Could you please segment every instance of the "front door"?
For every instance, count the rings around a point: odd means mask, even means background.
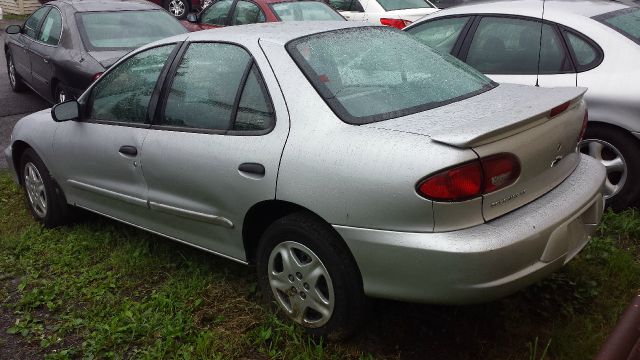
[[[153,214],[151,227],[162,233],[235,259],[245,260],[241,238],[244,217],[253,204],[275,198],[276,180],[280,158],[288,131],[288,117],[282,96],[269,66],[256,44],[255,61],[243,47],[221,43],[191,43],[181,60],[175,61],[163,98],[164,106],[145,141],[143,148],[144,175],[149,187],[148,199]]]
[[[158,79],[167,59],[176,45],[170,44],[146,50],[131,57],[110,70],[93,86],[87,99],[82,99],[86,104],[85,119],[81,121],[69,121],[60,124],[54,138],[54,153],[57,158],[61,159],[59,173],[67,176],[63,179],[58,179],[70,203],[135,224],[140,224],[148,214],[147,195],[147,186],[143,176],[144,167],[140,160],[144,141],[149,131],[148,107]]]
[[[58,50],[58,44],[61,36],[62,28],[62,17],[60,11],[56,8],[52,7],[43,22],[37,35],[36,40],[32,42],[30,50],[31,65],[32,71],[32,85],[37,92],[43,96],[48,97],[52,94],[53,90],[51,82],[53,75],[53,67],[51,60],[54,55]],[[55,103],[59,99],[53,99]]]
[[[15,37],[17,41],[10,43],[10,50],[13,60],[15,68],[18,73],[27,83],[32,84],[31,65],[29,50],[37,35],[40,25],[50,8],[51,7],[45,6],[35,11],[25,22],[23,26],[22,33]]]

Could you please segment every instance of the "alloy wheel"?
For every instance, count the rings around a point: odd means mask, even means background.
[[[333,285],[328,271],[317,255],[307,247],[297,242],[287,241],[276,245],[269,256],[268,267],[268,278],[270,286],[278,304],[284,311],[289,318],[306,327],[316,328],[325,325],[331,318],[334,308],[335,299]]]
[[[618,149],[608,142],[597,139],[586,139],[580,143],[580,148],[581,152],[590,156],[601,162],[605,166],[607,175],[605,182],[605,189],[604,198],[608,199],[619,193],[626,183],[628,170],[626,161]]]
[[[169,12],[175,17],[179,17],[183,16],[186,10],[186,6],[184,2],[180,0],[171,0],[169,4]]]
[[[42,218],[46,217],[47,211],[47,199],[44,182],[37,168],[32,162],[28,162],[25,166],[24,171],[24,183],[28,196],[30,204],[36,215]]]
[[[15,67],[13,61],[11,57],[9,57],[8,62],[8,72],[10,83],[10,84],[14,89],[16,86],[16,78]]]

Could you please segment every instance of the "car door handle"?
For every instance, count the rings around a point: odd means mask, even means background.
[[[136,147],[127,145],[125,145],[120,147],[119,152],[120,153],[124,155],[131,156],[136,156],[138,152]]]
[[[256,163],[244,163],[239,165],[238,170],[242,172],[247,173],[254,174],[262,176],[265,175],[265,168],[262,164]]]
[[[43,62],[45,63],[49,63],[49,59],[47,58],[43,58]]]

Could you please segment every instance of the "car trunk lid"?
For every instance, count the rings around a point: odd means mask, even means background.
[[[90,51],[89,54],[92,57],[102,66],[107,69],[111,66],[131,50],[113,50],[111,51]]]
[[[520,176],[513,184],[483,196],[483,218],[488,221],[536,199],[562,182],[575,168],[580,160],[575,146],[582,127],[586,107],[582,98],[586,88],[540,88],[517,85],[502,84],[494,89],[468,99],[420,113],[367,125],[368,126],[429,136],[434,141],[458,148],[471,149],[481,158],[502,153],[514,154],[520,161]],[[569,107],[555,116],[549,117],[551,110],[569,101]]]

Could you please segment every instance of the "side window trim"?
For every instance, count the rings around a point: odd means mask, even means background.
[[[140,53],[164,46],[174,45],[174,47],[168,57],[158,77],[147,108],[146,118],[144,123],[136,123],[107,120],[94,119],[90,118],[90,110],[93,104],[94,88],[101,80],[97,80],[90,88],[86,101],[80,103],[82,107],[81,115],[82,113],[81,121],[89,123],[104,124],[118,126],[122,126],[140,128],[147,128],[151,127],[153,117],[151,114],[157,113],[156,108],[158,104],[158,91],[162,88],[168,73],[169,68],[175,61],[177,53],[182,49],[184,42],[178,42],[174,43],[167,43],[144,49],[144,50],[130,54],[124,59],[120,61],[114,66],[110,67],[103,75],[107,75],[115,69],[125,63],[130,59]]]
[[[64,27],[64,22],[65,18],[63,17],[62,12],[56,7],[51,5],[47,5],[50,9],[40,22],[39,28],[35,37],[34,40],[35,41],[43,45],[54,47],[60,46],[59,45],[62,40],[62,35]],[[55,10],[59,12],[61,20],[61,24],[59,36],[58,41],[55,45],[45,43],[39,40],[39,38],[41,35],[43,30],[42,27],[43,24],[46,19],[51,13],[51,12]]]
[[[562,25],[559,25],[561,35],[567,49],[572,62],[577,73],[585,72],[593,69],[597,67],[601,64],[604,59],[604,52],[600,46],[597,43],[587,36],[576,30]],[[597,55],[595,59],[590,63],[586,65],[580,65],[578,61],[577,62],[577,57],[571,45],[567,35],[569,33],[575,36],[584,41],[588,44],[595,50]]]
[[[34,37],[29,36],[24,33],[24,29],[26,29],[26,24],[29,20],[35,13],[35,12],[30,15],[25,21],[23,25],[23,35],[35,41],[37,41],[37,36],[38,38],[43,23],[46,18],[51,10],[52,6],[48,5],[47,5],[40,7],[48,9],[46,11],[38,23],[35,29],[34,28],[35,32]],[[40,11],[40,8],[36,10],[36,13],[39,9]]]
[[[183,132],[222,135],[245,136],[254,136],[265,135],[269,133],[274,129],[277,122],[277,116],[274,110],[273,122],[269,128],[262,130],[233,130],[239,105],[246,82],[253,68],[257,69],[258,77],[258,82],[264,92],[267,102],[268,107],[273,110],[274,109],[272,97],[264,81],[264,77],[251,52],[241,44],[223,41],[196,41],[192,42],[184,42],[179,51],[174,58],[170,67],[167,71],[166,76],[163,80],[162,90],[157,101],[155,115],[150,124],[150,129]],[[231,116],[230,129],[225,130],[194,128],[190,128],[177,126],[163,125],[159,124],[160,120],[163,118],[169,95],[175,76],[178,67],[185,55],[190,45],[198,43],[212,43],[227,44],[240,47],[249,55],[250,59],[244,72],[234,99],[234,106]]]
[[[233,0],[232,4],[231,4],[228,12],[225,18],[224,25],[227,26],[231,26],[233,14],[234,14],[237,3],[240,0]]]
[[[560,28],[560,25],[554,22],[526,16],[505,14],[484,13],[482,14],[474,14],[475,18],[470,27],[457,57],[464,62],[466,62],[471,45],[481,21],[484,18],[502,18],[536,22],[551,26],[556,36],[560,39],[561,47],[565,55],[565,59],[568,59],[572,69],[552,73],[555,74],[569,74],[576,73],[576,69],[573,57],[571,55],[570,49]],[[535,75],[537,74],[516,74],[519,75]],[[549,75],[546,73],[541,73],[537,75]],[[512,74],[503,74],[507,76]]]

